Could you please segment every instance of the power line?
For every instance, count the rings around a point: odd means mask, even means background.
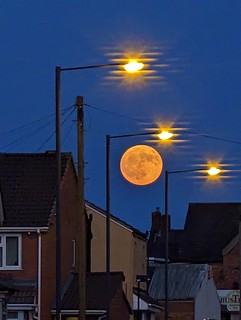
[[[45,146],[47,142],[49,142],[51,138],[55,135],[56,131],[55,129],[46,139],[36,150],[36,152],[38,152]],[[70,110],[70,112],[67,116],[61,123],[62,126],[70,117],[73,113],[76,108],[76,105],[71,106],[71,109],[67,109]],[[69,134],[70,130],[71,129],[69,129],[66,135],[67,135]],[[63,140],[63,143],[66,138],[66,136],[65,136]],[[67,110],[64,112],[66,113]],[[72,124],[71,127],[72,129]]]
[[[17,132],[18,133],[22,130],[26,128],[42,121],[45,119],[51,119],[46,122],[40,126],[22,135],[16,139],[2,146],[1,148],[7,150],[11,147],[37,135],[37,134],[45,128],[54,121],[51,118],[56,114],[52,114],[42,118],[23,125],[19,127],[0,134],[0,136]],[[73,106],[75,109],[75,105],[72,105],[68,107],[63,109],[61,113],[62,113],[63,117],[70,109],[71,112],[69,116],[63,121],[62,120],[62,125],[67,120],[72,113],[73,111]],[[51,139],[55,132],[55,130],[45,141],[43,144],[44,145]]]
[[[185,130],[182,132],[189,134],[195,135],[206,138],[211,139],[218,140],[229,143],[241,145],[241,141],[236,141],[234,140],[211,135],[200,133],[187,130]],[[99,111],[122,117],[127,118],[131,120],[137,121],[145,123],[149,123],[149,122],[142,119],[137,118],[133,118],[126,115],[114,112],[105,109],[99,108],[101,107],[96,107],[92,105],[88,104],[83,104],[86,106]]]
[[[145,120],[137,118],[130,117],[124,114],[119,113],[115,112],[100,108],[101,107],[96,107],[92,105],[88,104],[85,103],[84,105],[90,108],[103,112],[113,115],[129,119],[130,120],[146,123],[150,124],[149,123],[149,122]]]
[[[41,118],[12,129],[11,130],[0,133],[0,137],[17,132],[17,133],[22,130],[26,128],[36,124],[44,120],[49,119],[46,123],[19,137],[13,141],[2,146],[2,149],[7,149],[29,138],[34,136],[49,125],[52,121],[52,119],[55,115],[55,113],[50,114]],[[183,133],[190,134],[210,139],[217,140],[225,142],[234,144],[241,145],[241,141],[234,140],[216,136],[209,135],[204,133],[200,133],[187,130],[184,130]],[[88,104],[83,104],[86,106],[95,110],[96,110],[117,116],[126,118],[131,120],[146,123],[150,123],[142,119],[137,118],[133,118],[126,115],[111,111],[98,107]],[[66,118],[62,121],[62,125],[68,120],[76,108],[75,104],[70,106],[63,109],[61,113],[63,117],[70,111]],[[43,146],[54,136],[55,132],[54,130],[47,138],[39,147],[36,152],[43,148]],[[65,141],[71,130],[74,124],[71,125],[63,140]]]
[[[190,131],[189,131],[183,131],[189,134],[197,135],[201,137],[217,140],[218,140],[229,143],[241,145],[241,142],[239,141],[237,141],[233,140],[220,137],[204,134]]]
[[[21,130],[27,127],[35,124],[49,118],[55,117],[55,113],[51,113],[53,114],[47,115],[39,119],[35,120],[31,122],[29,122],[20,126],[21,127],[14,128],[4,132],[0,133],[0,136],[2,136],[13,133],[19,130]],[[67,107],[62,110],[62,114],[64,114],[70,109],[75,105],[73,105],[68,107]]]

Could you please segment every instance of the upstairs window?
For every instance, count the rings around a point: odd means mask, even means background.
[[[20,257],[21,257],[20,253],[21,249],[21,235],[11,234],[7,235],[0,235],[0,270],[4,269],[9,270],[20,269],[21,265]]]

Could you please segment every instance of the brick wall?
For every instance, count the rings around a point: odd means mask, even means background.
[[[62,284],[63,284],[72,269],[73,255],[72,244],[72,240],[77,238],[77,183],[72,165],[67,171],[65,177],[62,187],[61,196],[61,255],[62,263],[61,261]],[[50,227],[49,232],[42,236],[42,261],[43,265],[42,270],[42,301],[41,320],[50,320],[51,316],[50,312],[55,299],[55,276],[56,272],[55,259],[55,216],[53,215],[50,221]]]
[[[22,278],[35,279],[37,275],[37,254],[38,238],[37,233],[33,232],[29,233],[23,233],[22,236],[22,269],[20,270],[1,270],[0,273],[0,277],[7,277],[19,279]]]
[[[217,289],[237,289],[238,281],[239,283],[239,247],[237,243],[236,245],[227,252],[225,254],[223,257],[223,263],[217,264],[212,264],[213,274],[214,279]]]
[[[127,301],[125,301],[121,285],[117,291],[116,296],[112,299],[111,303],[110,312],[110,317],[111,319],[120,320],[128,320],[130,317],[130,312],[128,308]]]
[[[186,302],[182,301],[178,302],[178,301],[173,302],[169,301],[168,308],[169,306],[169,310],[168,319],[175,320],[194,320],[194,301]],[[157,320],[164,320],[164,310],[157,315]]]

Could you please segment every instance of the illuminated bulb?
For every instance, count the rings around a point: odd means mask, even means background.
[[[123,66],[125,70],[129,73],[134,73],[140,71],[144,66],[144,64],[136,61],[137,60],[130,60],[128,64],[126,64]]]
[[[173,135],[174,134],[168,131],[163,131],[157,135],[159,139],[163,140],[167,140],[171,138]]]
[[[207,171],[210,176],[214,176],[220,173],[221,171],[221,170],[215,167],[212,167],[208,170]]]

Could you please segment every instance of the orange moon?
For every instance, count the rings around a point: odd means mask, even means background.
[[[122,174],[126,180],[133,184],[138,185],[147,185],[152,183],[158,179],[161,174],[163,166],[163,162],[161,157],[159,153],[153,148],[149,146],[145,145],[137,145],[130,148],[125,152],[121,158],[120,163],[120,169]]]

